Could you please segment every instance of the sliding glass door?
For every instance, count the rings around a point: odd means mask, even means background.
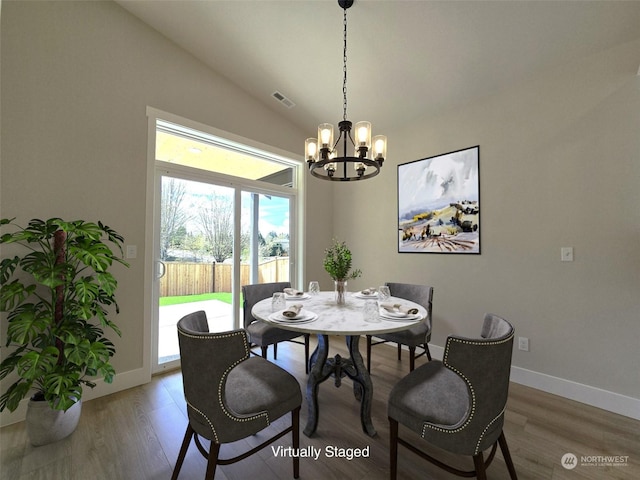
[[[239,158],[236,150],[233,157],[225,157],[226,153],[198,159],[200,153],[211,150],[210,138],[200,136],[194,141],[197,132],[171,129],[164,125],[158,129],[156,142],[154,222],[154,260],[152,321],[152,371],[156,372],[176,367],[179,363],[179,351],[176,324],[187,313],[202,310],[206,311],[210,331],[226,331],[242,326],[242,306],[241,287],[246,284],[285,281],[295,282],[296,229],[297,191],[293,187],[296,170],[294,166],[277,162],[251,153]],[[245,168],[238,169],[237,162],[245,162]],[[243,176],[228,175],[232,172]]]
[[[186,314],[198,310],[205,310],[212,331],[232,330],[233,326],[232,293],[233,287],[234,229],[234,204],[235,192],[233,188],[161,175],[161,183],[159,285],[157,358],[159,366],[180,358],[176,328],[177,321]]]

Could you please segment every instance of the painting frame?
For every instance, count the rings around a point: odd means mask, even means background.
[[[404,163],[397,166],[398,196],[398,232],[398,253],[427,253],[477,255],[481,254],[480,201],[480,145],[462,149]]]

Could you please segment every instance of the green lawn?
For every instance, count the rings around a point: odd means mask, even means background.
[[[218,300],[230,304],[232,303],[231,293],[219,292],[221,293],[212,293],[192,295],[161,297],[159,301],[159,306],[164,306],[210,300]]]

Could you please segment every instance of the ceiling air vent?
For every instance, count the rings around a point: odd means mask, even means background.
[[[286,97],[282,94],[277,91],[272,94],[273,97],[286,107],[290,109],[294,107],[295,103]]]

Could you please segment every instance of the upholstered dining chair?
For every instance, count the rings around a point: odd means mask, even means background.
[[[290,282],[271,282],[273,283],[254,284],[242,286],[243,299],[243,313],[244,327],[248,334],[251,344],[261,348],[262,357],[266,359],[268,346],[273,344],[274,359],[277,359],[277,346],[279,342],[288,341],[295,343],[303,344],[305,348],[305,372],[309,374],[309,334],[303,334],[276,327],[264,321],[255,319],[251,314],[251,310],[255,304],[264,299],[269,298],[275,293],[291,287]],[[303,335],[303,342],[295,339]]]
[[[396,480],[398,444],[402,445],[423,458],[456,475],[486,479],[486,469],[493,460],[498,443],[512,480],[518,479],[503,430],[504,416],[508,392],[514,330],[509,322],[493,314],[486,314],[479,338],[466,338],[458,336],[449,336],[446,342],[443,361],[431,361],[412,371],[395,385],[389,396],[388,415],[390,426],[390,480]],[[399,424],[415,432],[428,443],[451,453],[473,456],[475,470],[465,471],[453,467],[431,456],[399,436]],[[486,462],[482,453],[491,447]]]
[[[202,310],[185,316],[177,323],[184,391],[187,406],[188,424],[171,480],[177,479],[192,438],[198,449],[207,460],[206,479],[214,480],[216,465],[227,465],[244,459],[291,432],[294,452],[299,448],[299,414],[302,398],[300,387],[296,379],[282,368],[258,356],[251,356],[246,332],[242,329],[220,333],[209,333],[206,315]],[[259,445],[238,456],[224,459],[219,458],[220,446],[256,434],[287,413],[291,413],[291,424]],[[293,478],[299,478],[299,457],[293,457]],[[204,447],[200,437],[210,440],[209,451]]]
[[[387,334],[375,335],[376,341],[371,335],[367,335],[367,369],[371,373],[371,347],[377,345],[392,342],[397,343],[397,350],[398,360],[401,361],[402,346],[407,345],[409,349],[410,371],[413,371],[415,367],[415,359],[425,354],[430,362],[432,358],[429,350],[428,343],[431,339],[433,290],[431,286],[400,283],[389,283],[388,281],[387,285],[392,296],[409,300],[421,305],[427,310],[427,315],[423,321],[418,324],[404,330]],[[424,349],[420,354],[416,355],[416,347]]]

